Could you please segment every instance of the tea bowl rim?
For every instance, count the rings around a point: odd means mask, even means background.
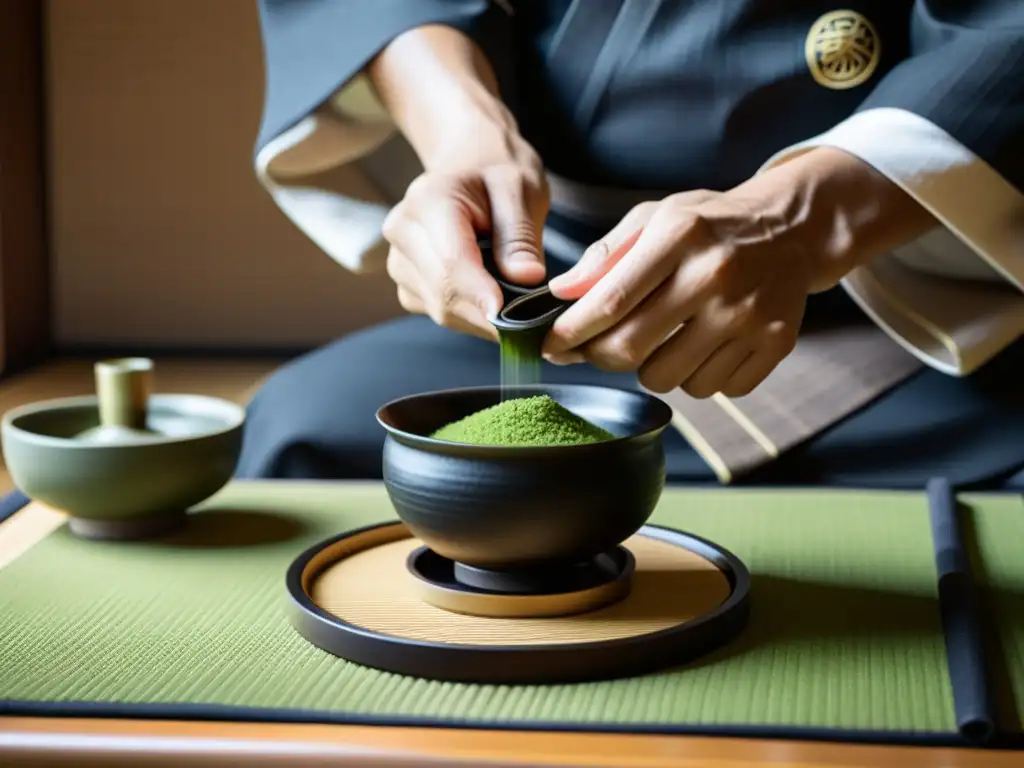
[[[542,384],[509,386],[483,385],[437,389],[395,398],[381,405],[376,412],[376,420],[389,436],[413,447],[449,452],[468,452],[477,457],[524,457],[541,453],[575,454],[590,451],[611,449],[626,443],[658,436],[670,426],[674,417],[673,409],[659,397],[643,391],[589,384]],[[499,394],[503,391],[528,391],[586,390],[619,393],[651,403],[662,412],[658,426],[637,433],[618,436],[597,442],[547,446],[539,445],[486,445],[448,441],[414,433],[400,428],[388,422],[383,415],[386,409],[415,399],[456,394],[491,393]]]
[[[100,406],[98,395],[83,395],[50,399],[29,403],[9,410],[3,414],[0,427],[4,441],[13,438],[25,444],[57,449],[98,451],[139,450],[160,446],[183,445],[230,434],[244,427],[246,420],[246,408],[229,400],[208,395],[187,393],[160,393],[149,396],[150,402],[157,406],[172,406],[178,404],[180,410],[187,410],[188,403],[201,404],[221,417],[223,422],[216,428],[178,436],[156,435],[144,437],[130,443],[89,443],[70,438],[43,434],[25,428],[17,423],[22,419],[50,411],[67,411]]]

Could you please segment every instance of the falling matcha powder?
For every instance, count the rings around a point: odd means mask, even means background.
[[[513,446],[545,446],[593,443],[611,439],[614,435],[572,413],[549,396],[538,396],[508,400],[452,423],[435,432],[432,437],[450,442],[484,445]]]

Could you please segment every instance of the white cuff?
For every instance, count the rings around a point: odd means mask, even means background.
[[[359,75],[347,84],[324,106],[266,144],[258,153],[255,160],[256,176],[278,206],[309,239],[345,268],[357,273],[377,271],[382,268],[386,252],[380,246],[382,225],[390,206],[384,194],[356,168],[348,168],[339,180],[344,192],[313,183],[309,178],[351,163],[372,152],[394,135],[395,128],[373,95],[364,77]]]
[[[1024,333],[1024,196],[986,163],[944,131],[918,115],[899,109],[885,108],[859,112],[822,135],[780,151],[765,164],[763,171],[819,146],[833,146],[859,158],[893,181],[933,215],[944,226],[852,273],[841,283],[854,300],[898,343],[932,367],[952,375],[965,375],[978,368]]]

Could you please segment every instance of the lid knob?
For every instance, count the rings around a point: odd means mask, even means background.
[[[96,390],[99,403],[100,426],[106,428],[110,427],[146,431],[148,403],[153,387],[153,360],[146,358],[123,358],[97,362],[94,367]]]

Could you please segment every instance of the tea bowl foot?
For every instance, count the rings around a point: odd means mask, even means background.
[[[176,513],[144,518],[136,518],[117,520],[101,520],[71,517],[68,522],[68,527],[74,535],[84,539],[110,541],[128,541],[149,539],[161,536],[174,531],[183,526],[186,521],[186,513],[182,511]]]

